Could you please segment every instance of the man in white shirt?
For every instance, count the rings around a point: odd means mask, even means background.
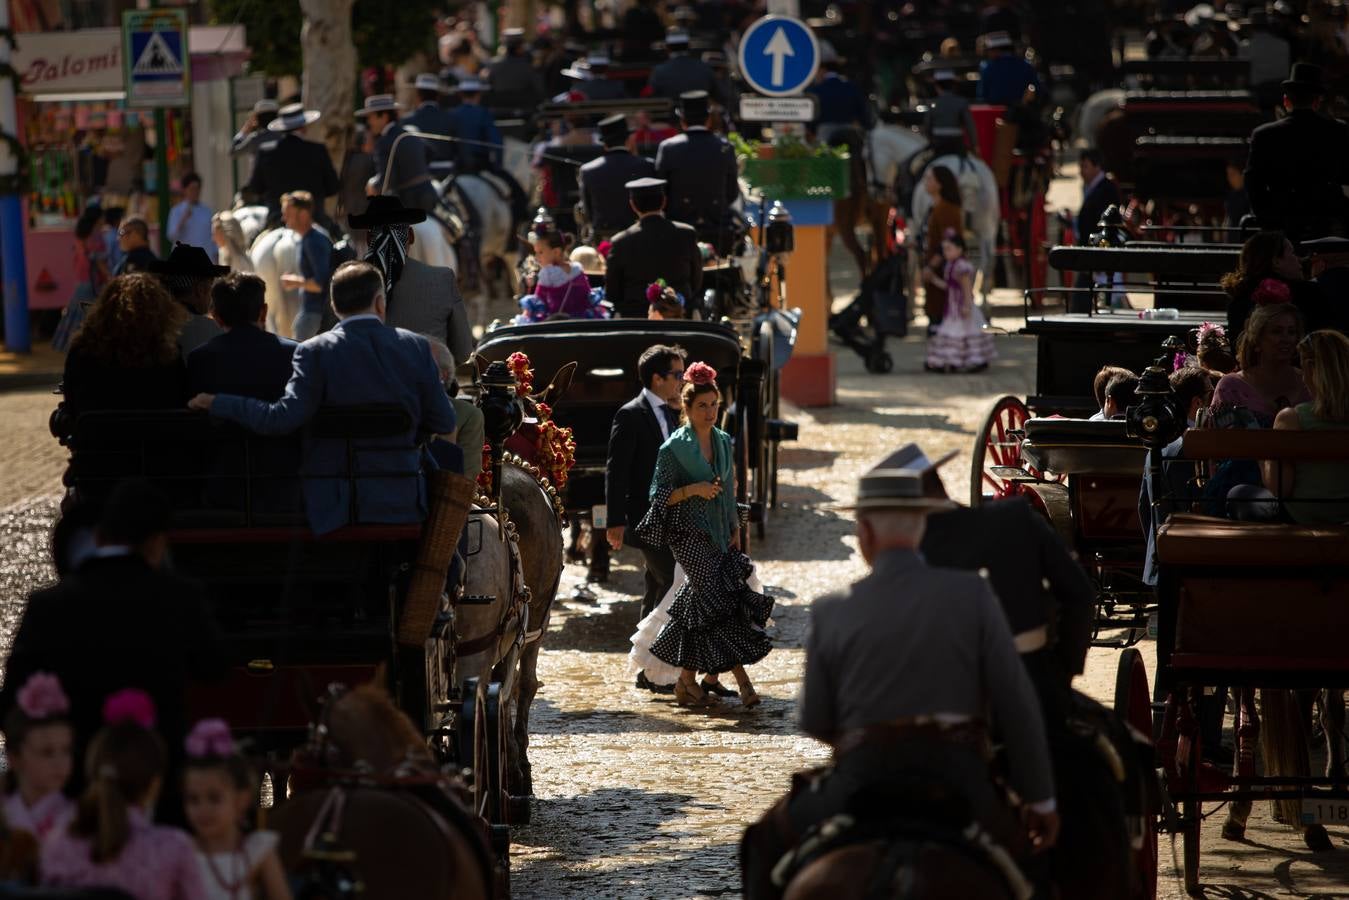
[[[171,208],[168,219],[169,238],[173,241],[203,248],[211,258],[212,263],[218,262],[218,250],[212,238],[212,210],[200,202],[202,177],[193,171],[183,175],[180,185],[183,199]]]

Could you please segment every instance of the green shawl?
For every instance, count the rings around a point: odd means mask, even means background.
[[[709,465],[703,454],[696,434],[690,426],[686,425],[676,430],[664,444],[661,450],[669,450],[687,478],[673,487],[680,487],[703,481],[710,482],[719,476],[723,489],[716,499],[709,501],[694,498],[684,501],[696,504],[695,515],[705,527],[716,545],[724,552],[729,548],[731,536],[738,523],[733,464],[733,450],[730,436],[718,428],[712,429],[713,465]],[[660,484],[658,480],[653,482],[650,495],[653,500]]]

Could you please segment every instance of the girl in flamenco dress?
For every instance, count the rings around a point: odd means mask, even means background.
[[[945,312],[941,322],[929,340],[925,366],[927,371],[955,372],[976,372],[985,370],[996,355],[992,337],[988,330],[985,318],[974,302],[973,283],[974,267],[965,257],[965,241],[955,230],[948,229],[942,240],[942,254],[946,263],[943,277],[929,270],[925,276],[930,282],[939,283],[944,279],[947,294]]]
[[[575,318],[608,318],[607,310],[601,305],[602,292],[592,289],[580,264],[572,261],[569,256],[574,240],[571,235],[554,229],[531,233],[535,258],[539,266],[533,292],[520,299],[522,314],[515,320],[519,323],[540,322],[556,316]]]

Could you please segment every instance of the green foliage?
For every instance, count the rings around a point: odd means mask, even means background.
[[[845,147],[832,147],[822,144],[811,144],[794,135],[785,135],[775,138],[771,145],[774,149],[774,159],[787,159],[846,158],[848,154]],[[763,146],[764,142],[747,139],[736,131],[728,134],[728,140],[739,160],[752,159],[757,157],[759,147]]]
[[[358,2],[354,4],[352,30],[359,62],[363,66],[400,65],[419,50],[434,56],[435,46],[433,25],[435,11],[444,7],[442,0],[400,0],[394,3]],[[246,28],[248,44],[252,52],[250,64],[253,71],[273,75],[301,75],[303,63],[300,44],[303,15],[297,0],[208,0],[213,22],[227,25],[237,20]]]

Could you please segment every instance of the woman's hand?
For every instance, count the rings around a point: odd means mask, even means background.
[[[695,496],[707,500],[715,499],[721,493],[721,484],[714,482],[699,482],[685,486],[685,490],[689,496]]]
[[[734,551],[740,551],[740,545],[738,530],[733,533],[729,543],[729,548]]]

